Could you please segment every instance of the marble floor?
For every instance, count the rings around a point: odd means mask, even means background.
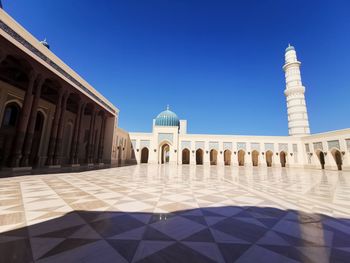
[[[318,262],[350,262],[350,172],[346,172],[277,168],[244,168],[197,166],[139,165],[94,171],[75,173],[24,176],[0,179],[0,262],[177,262]]]

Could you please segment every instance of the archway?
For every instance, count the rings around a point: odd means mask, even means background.
[[[182,164],[190,164],[190,151],[186,148],[182,150]]]
[[[259,152],[255,150],[253,150],[252,155],[252,165],[254,166],[258,166],[259,158]]]
[[[214,149],[213,148],[210,152],[210,164],[213,165],[217,165],[217,151]]]
[[[199,165],[203,165],[203,150],[201,149],[197,149],[196,152],[196,164]]]
[[[16,127],[19,117],[21,107],[15,102],[11,102],[6,105],[3,116],[1,128],[7,128]]]
[[[224,153],[224,164],[228,166],[231,165],[231,156],[232,154],[230,150],[225,150]]]
[[[149,151],[147,147],[143,147],[145,148],[142,148],[141,153],[141,163],[148,163],[149,153]]]
[[[245,157],[245,151],[243,150],[239,150],[238,153],[238,162],[239,166],[244,166],[245,160],[244,161]]]
[[[271,152],[270,150],[266,152],[265,155],[267,166],[268,167],[272,167],[272,159],[273,155],[272,150]]]
[[[283,151],[281,151],[280,154],[280,159],[281,167],[286,167],[286,153]]]
[[[333,157],[337,165],[338,170],[342,170],[342,156],[339,150],[335,149],[332,152]]]
[[[323,152],[319,150],[316,152],[316,154],[319,160],[321,165],[321,169],[325,169],[325,157]]]
[[[170,146],[168,144],[164,144],[161,148],[161,162],[162,164],[167,163],[169,163],[170,159]]]
[[[21,108],[19,104],[15,102],[9,102],[5,107],[1,124],[0,131],[0,166],[6,163],[9,156],[14,138],[16,133],[16,129],[20,114]]]
[[[45,118],[42,112],[38,111],[37,113],[34,131],[32,145],[31,151],[30,155],[29,160],[30,165],[33,166],[37,165],[39,160],[39,151],[42,134],[43,127]]]

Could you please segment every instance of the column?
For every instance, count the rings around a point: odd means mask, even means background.
[[[85,112],[86,106],[88,104],[84,103],[83,102],[82,111],[81,109],[81,114],[79,122],[79,126],[77,134],[77,142],[75,146],[74,159],[74,164],[78,164],[79,162],[79,153],[80,147],[82,143],[84,129],[83,128],[83,124]]]
[[[96,108],[92,113],[91,117],[90,124],[89,134],[87,147],[86,154],[86,162],[89,164],[93,163],[92,162],[91,157],[93,145],[93,137],[94,133],[95,121],[97,113],[97,112]]]
[[[192,141],[189,143],[191,144],[190,149],[190,164],[192,165],[196,165],[196,152],[195,143],[196,142]]]
[[[108,117],[104,115],[102,118],[101,129],[99,141],[98,154],[98,163],[103,163],[103,157],[104,143],[105,129],[107,118]]]
[[[33,71],[31,71],[29,77],[29,81],[27,89],[24,96],[23,105],[20,114],[16,130],[16,133],[11,152],[11,157],[10,166],[13,167],[18,167],[20,163],[20,160],[26,132],[28,124],[29,119],[29,115],[31,111],[32,101],[32,94],[36,77],[36,73]]]
[[[252,158],[251,143],[249,142],[247,142],[246,145],[245,163],[244,166],[248,167],[252,167]]]
[[[231,162],[234,167],[238,167],[238,155],[237,142],[232,142],[232,149]]]
[[[263,149],[263,144],[260,145],[259,154],[259,162],[258,166],[261,167],[267,167],[266,156],[266,151],[264,147]]]
[[[66,91],[63,97],[62,102],[61,110],[60,115],[59,122],[56,139],[54,155],[54,165],[60,165],[62,156],[61,157],[62,147],[62,141],[64,125],[64,118],[66,110],[67,102],[69,95],[70,95],[68,91]]]
[[[48,166],[53,165],[53,158],[55,149],[56,139],[58,127],[60,116],[62,100],[64,91],[62,87],[59,91],[58,96],[53,123],[52,122],[50,137],[47,155],[48,157],[46,163]]]
[[[41,94],[42,86],[45,80],[41,75],[36,87],[34,99],[32,105],[29,121],[28,126],[27,133],[25,139],[23,151],[23,156],[21,160],[21,167],[25,167],[29,166],[29,157],[31,152],[34,133],[35,128],[38,109],[38,107],[40,99]]]
[[[218,152],[217,161],[217,165],[220,166],[224,166],[224,155],[223,142],[219,142],[219,146],[217,150]]]
[[[340,138],[339,140],[340,146],[340,150],[342,158],[342,169],[345,170],[350,170],[350,161],[349,152],[347,147],[347,143],[345,139],[344,138]]]
[[[69,162],[71,163],[69,164],[75,164],[74,161],[75,154],[77,146],[78,137],[79,133],[79,129],[81,120],[81,118],[84,106],[84,104],[80,99],[78,107],[78,112],[77,112],[75,121],[73,135],[71,145],[70,158]]]
[[[97,114],[95,118],[93,133],[92,142],[91,152],[90,155],[91,163],[93,163],[97,162],[98,157],[99,137],[97,142],[97,121],[99,114]],[[97,154],[95,154],[96,152],[96,146],[97,148]],[[101,124],[102,122],[102,117],[101,119]],[[100,131],[101,133],[101,130]],[[125,149],[126,151],[126,148]]]
[[[203,150],[203,165],[210,165],[210,154],[209,143],[207,142],[205,142],[205,146]]]

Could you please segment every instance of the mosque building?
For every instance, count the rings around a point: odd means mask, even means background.
[[[4,11],[0,8],[0,171],[29,171],[37,169],[60,169],[65,167],[76,168],[87,167],[91,169],[109,166],[143,163],[187,165],[223,165],[230,166],[301,167],[338,170],[350,168],[350,129],[341,130],[311,135],[310,131],[304,94],[305,88],[302,84],[300,73],[300,65],[294,47],[290,46],[286,49],[284,70],[286,81],[285,95],[287,103],[289,136],[258,136],[187,134],[187,120],[180,120],[177,115],[168,108],[159,114],[153,122],[153,133],[129,133],[118,127],[119,109],[115,106],[53,53],[47,41],[39,41]]]
[[[286,97],[288,121],[289,136],[260,136],[224,135],[187,134],[187,120],[180,120],[176,114],[168,108],[159,114],[153,122],[152,133],[130,133],[130,137],[136,157],[137,163],[155,163],[162,164],[166,163],[200,165],[252,166],[269,167],[300,167],[337,170],[350,169],[350,129],[346,129],[311,135],[305,98],[305,88],[302,83],[300,71],[300,67],[295,48],[289,45],[285,51],[285,62],[283,69],[285,73],[286,85],[284,93]]]
[[[58,171],[63,167],[79,168],[83,166],[91,169],[108,165],[122,165],[133,160],[128,133],[118,127],[119,109],[110,102],[52,52],[47,41],[39,41],[4,11],[0,7],[0,170],[5,171],[22,172],[38,168],[52,169]]]

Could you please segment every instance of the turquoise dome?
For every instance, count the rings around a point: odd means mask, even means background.
[[[291,50],[295,50],[294,46],[292,46],[289,44],[285,51],[286,52],[290,51]]]
[[[50,47],[46,39],[46,38],[43,40],[39,42],[47,48],[50,49]]]
[[[158,114],[158,115],[155,120],[155,125],[158,126],[179,126],[180,122],[178,116],[173,112],[169,110],[169,105],[166,110]]]

